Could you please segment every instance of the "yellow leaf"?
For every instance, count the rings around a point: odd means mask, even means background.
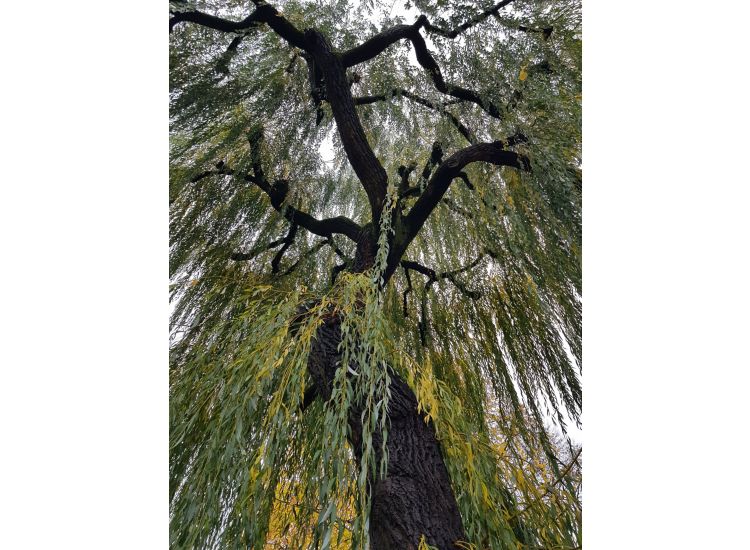
[[[492,505],[491,501],[489,497],[488,490],[486,484],[483,482],[481,482],[481,486],[483,495],[483,499],[487,507],[492,507]]]
[[[524,81],[525,81],[528,75],[527,69],[528,63],[527,61],[521,68],[519,75],[519,80]]]

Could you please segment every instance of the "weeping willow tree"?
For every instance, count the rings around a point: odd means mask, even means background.
[[[498,3],[413,0],[409,3],[280,0],[276,3],[208,0],[196,3],[170,1],[170,299],[172,303],[170,374],[170,529],[173,548],[413,548],[570,549],[581,547],[580,452],[565,436],[569,422],[580,423],[581,299],[581,70],[580,7],[578,1],[505,0]]]

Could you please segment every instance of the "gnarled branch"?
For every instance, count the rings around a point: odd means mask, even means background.
[[[241,32],[256,28],[262,23],[266,23],[280,36],[292,45],[304,50],[306,46],[303,33],[282,16],[273,6],[260,0],[254,0],[257,9],[247,17],[239,21],[228,20],[196,10],[175,10],[171,11],[172,16],[169,21],[171,33],[175,25],[182,22],[190,22],[224,32]]]
[[[391,45],[402,39],[407,39],[412,42],[418,63],[425,69],[439,91],[459,99],[469,101],[478,105],[494,118],[501,118],[500,108],[492,102],[484,99],[481,95],[474,91],[457,85],[446,83],[443,77],[439,66],[427,48],[425,41],[419,32],[420,28],[429,23],[425,15],[421,15],[413,25],[398,25],[384,31],[372,37],[360,45],[344,52],[339,56],[346,68],[368,60],[375,57]]]
[[[433,210],[438,205],[453,179],[460,176],[464,167],[473,162],[486,162],[500,166],[508,166],[527,171],[531,170],[530,162],[528,158],[515,152],[506,150],[502,141],[490,142],[471,145],[456,152],[440,164],[430,179],[427,185],[407,215],[399,220],[400,225],[391,245],[384,277],[386,281],[394,272],[408,246],[415,237]]]

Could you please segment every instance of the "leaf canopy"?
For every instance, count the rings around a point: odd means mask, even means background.
[[[182,548],[257,548],[358,547],[367,538],[366,482],[355,466],[347,440],[345,411],[357,395],[365,400],[370,435],[387,426],[387,363],[411,385],[425,418],[436,425],[469,541],[477,548],[574,548],[580,546],[580,453],[554,433],[581,418],[581,21],[578,1],[414,2],[404,4],[276,1],[277,12],[297,29],[316,28],[341,52],[350,52],[369,37],[426,15],[428,23],[419,30],[440,70],[447,94],[419,60],[411,40],[396,40],[376,56],[348,67],[350,87],[367,141],[388,176],[388,204],[380,224],[382,261],[386,261],[390,213],[407,213],[423,197],[440,160],[474,144],[499,143],[530,161],[530,171],[486,162],[467,163],[436,203],[381,291],[367,274],[349,274],[357,246],[350,236],[374,218],[367,191],[349,161],[328,101],[315,100],[311,64],[304,52],[260,21],[229,32],[184,19],[170,29],[170,297],[172,304],[170,378],[170,489],[172,546]],[[330,402],[305,404],[307,356],[316,330],[332,307],[344,314],[352,335],[343,348],[362,368],[356,381],[342,375]],[[237,23],[249,16],[247,2],[212,0],[198,3],[170,2],[172,17],[197,11]],[[480,102],[456,96],[458,89],[473,91]]]

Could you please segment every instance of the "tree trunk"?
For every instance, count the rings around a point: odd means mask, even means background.
[[[427,543],[442,550],[458,549],[454,542],[465,540],[462,522],[433,425],[418,413],[417,400],[413,392],[399,375],[391,371],[390,397],[388,411],[390,424],[387,443],[388,454],[387,473],[385,478],[370,479],[372,504],[370,522],[370,537],[372,550],[416,549],[423,534]],[[334,376],[340,360],[339,345],[342,339],[340,318],[331,316],[321,325],[313,343],[308,363],[308,369],[321,396],[326,401],[330,398]],[[357,461],[361,456],[362,429],[359,411],[354,410],[349,413],[350,439]],[[369,246],[359,246],[354,270],[360,270],[371,261],[373,248]],[[374,448],[379,449],[382,441],[377,433],[372,435]]]
[[[395,372],[391,371],[390,398],[388,411],[390,424],[387,443],[388,453],[387,477],[371,479],[372,503],[370,526],[371,546],[373,550],[416,549],[423,534],[427,543],[442,550],[458,548],[454,543],[465,539],[461,519],[433,425],[425,422],[417,410],[417,400],[411,389]],[[320,328],[313,344],[308,364],[308,369],[323,399],[330,398],[334,374],[340,357],[338,346],[341,341],[340,318],[330,318]],[[362,428],[359,411],[352,411],[349,417],[352,446],[358,461],[361,455]],[[381,440],[375,433],[372,444],[378,449]]]

